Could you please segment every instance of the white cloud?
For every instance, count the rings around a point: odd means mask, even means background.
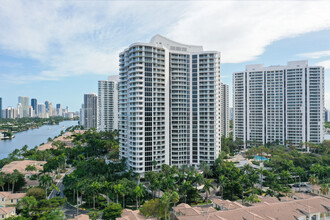
[[[326,60],[319,62],[315,65],[322,66],[326,69],[330,69],[330,60]]]
[[[147,41],[157,33],[163,34],[176,41],[189,44],[203,45],[205,49],[222,51],[222,61],[228,63],[236,63],[253,60],[264,52],[266,46],[277,40],[313,31],[321,30],[330,27],[329,3],[325,1],[310,2],[306,1],[271,1],[267,2],[255,1],[199,1],[166,2],[118,1],[35,1],[29,2],[14,0],[4,0],[0,6],[0,50],[4,51],[14,57],[32,59],[38,62],[40,70],[35,74],[18,73],[13,76],[6,76],[7,80],[19,78],[29,82],[35,80],[54,80],[68,76],[86,74],[95,74],[110,75],[118,72],[118,52],[131,43],[138,41]]]
[[[230,63],[238,63],[253,60],[264,52],[266,46],[277,40],[296,36],[300,34],[321,30],[330,27],[330,16],[329,12],[330,6],[330,2],[324,1],[269,1],[265,2],[261,1],[216,1],[212,2],[195,2],[192,6],[175,25],[172,26],[169,33],[169,37],[178,41],[194,44],[199,44],[204,45],[206,49],[214,50],[215,49],[222,52],[223,62]]]
[[[324,57],[326,57],[330,56],[330,50],[327,50],[323,51],[319,51],[307,53],[298,54],[298,56],[305,57],[313,59],[318,59]]]

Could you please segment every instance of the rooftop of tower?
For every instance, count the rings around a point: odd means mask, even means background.
[[[165,37],[161,35],[157,34],[150,40],[150,44],[153,44],[158,46],[162,46],[168,49],[173,51],[184,52],[203,52],[203,46],[189,45],[184,44],[176,42]]]

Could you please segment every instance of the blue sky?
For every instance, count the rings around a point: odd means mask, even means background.
[[[118,53],[135,41],[148,42],[156,34],[161,34],[173,40],[188,44],[203,45],[205,50],[219,50],[222,54],[222,81],[231,85],[233,72],[244,70],[246,64],[263,63],[267,65],[285,65],[287,61],[308,59],[310,65],[322,65],[326,68],[325,77],[325,91],[326,107],[330,108],[330,4],[326,1],[167,1],[156,2],[148,1],[28,1],[3,0],[0,6],[0,96],[5,107],[17,105],[17,97],[21,95],[37,98],[39,102],[49,101],[67,106],[72,110],[78,110],[82,102],[84,93],[97,92],[97,81],[106,79],[108,75],[118,74]]]

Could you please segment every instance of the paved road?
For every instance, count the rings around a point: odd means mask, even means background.
[[[62,210],[65,214],[67,218],[72,218],[76,216],[77,214],[77,209],[69,204],[67,202],[64,207],[63,206]],[[82,210],[78,209],[78,215],[83,214],[88,214],[88,211],[84,210]]]
[[[74,168],[69,168],[67,172],[62,177],[56,185],[57,185],[60,190],[59,191],[55,190],[53,190],[50,194],[48,198],[50,199],[56,197],[60,197],[64,198],[65,196],[63,190],[64,192],[65,187],[63,184],[63,180],[64,176],[69,174],[73,172],[74,170]],[[73,206],[68,203],[66,203],[62,209],[62,210],[65,214],[67,218],[72,218],[77,215],[77,208]],[[82,214],[86,214],[89,212],[87,211],[78,209],[78,215]]]

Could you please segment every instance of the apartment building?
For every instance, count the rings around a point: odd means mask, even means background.
[[[97,129],[100,131],[110,131],[117,130],[118,128],[118,86],[119,76],[110,76],[109,75],[108,80],[102,80],[98,81],[98,124]]]
[[[83,125],[85,129],[96,128],[97,128],[97,94],[93,93],[89,94],[84,94],[84,103],[83,107],[84,115],[83,113],[84,118],[84,122]]]
[[[158,170],[162,164],[176,165],[180,166],[185,164],[198,166],[202,161],[211,163],[217,158],[221,148],[220,103],[221,95],[220,72],[220,53],[216,51],[204,51],[202,46],[195,46],[178,43],[156,34],[149,43],[134,43],[120,53],[119,111],[120,153],[121,157],[127,158],[129,166],[137,173],[142,173],[152,170]]]
[[[243,141],[245,147],[249,145],[260,145],[277,142],[277,143],[298,146],[306,142],[319,143],[323,142],[324,119],[324,68],[319,66],[308,66],[308,61],[295,61],[289,63],[285,66],[275,66],[265,67],[261,64],[255,65],[247,65],[245,72],[238,72],[233,74],[233,79],[234,135],[234,139],[239,139]]]
[[[230,118],[229,99],[229,85],[222,83],[221,84],[221,102],[220,100],[221,106],[221,114],[220,112],[221,120],[221,136],[229,137],[229,124]]]

